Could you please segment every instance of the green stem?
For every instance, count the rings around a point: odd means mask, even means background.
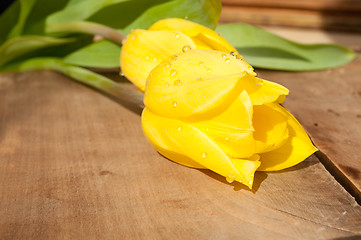
[[[95,73],[86,69],[69,64],[65,63],[60,59],[54,58],[34,58],[20,63],[11,65],[5,68],[0,69],[1,72],[27,71],[40,70],[54,70],[62,73],[72,78],[77,81],[86,85],[92,87],[115,97],[121,99],[131,102],[141,107],[144,107],[143,103],[143,99],[144,95],[136,90],[132,91],[128,89],[124,89],[121,85],[101,75]]]
[[[46,33],[83,33],[93,35],[99,35],[111,41],[120,45],[122,45],[122,41],[126,38],[126,35],[114,29],[104,25],[96,23],[84,21],[76,21],[74,22],[70,22],[60,23],[49,25],[46,28]]]

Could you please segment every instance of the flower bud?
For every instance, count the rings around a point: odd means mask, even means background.
[[[193,49],[166,60],[161,63],[153,69],[148,77],[144,102],[146,107],[142,115],[142,123],[145,134],[155,148],[164,156],[178,163],[195,168],[207,168],[225,177],[229,182],[238,181],[252,188],[255,170],[270,171],[280,170],[294,165],[302,161],[317,150],[312,144],[304,130],[294,117],[278,103],[288,94],[288,90],[281,85],[257,78],[253,70],[242,60],[233,55],[218,51]]]

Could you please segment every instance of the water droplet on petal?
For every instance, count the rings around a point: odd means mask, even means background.
[[[157,57],[154,57],[153,61],[157,61]]]
[[[165,66],[168,68],[170,68],[171,64],[169,63]]]
[[[185,45],[182,49],[182,50],[184,53],[190,51],[191,49],[191,47],[187,45]]]
[[[228,58],[226,58],[225,61],[226,63],[230,63],[232,61]]]
[[[243,59],[241,55],[237,55],[236,58],[238,60],[243,60]]]
[[[199,64],[201,66],[205,65],[204,64],[204,62],[200,61]]]
[[[221,56],[224,58],[226,58],[228,56],[224,53],[223,52]]]
[[[171,69],[170,71],[170,75],[173,76],[177,74],[177,71],[175,69]]]
[[[176,37],[174,38],[179,38],[180,36],[180,34],[178,33],[174,33],[172,34]]]
[[[210,130],[208,129],[210,128],[206,128],[206,131]]]
[[[121,71],[120,76],[124,77],[125,75],[123,71],[122,73]]]
[[[203,158],[206,158],[207,157],[207,153],[204,152],[202,155]]]
[[[237,53],[233,51],[229,53],[231,54],[229,55],[236,56],[237,54]]]
[[[208,95],[203,95],[204,98],[208,97],[206,96]],[[208,128],[207,129],[208,131]]]
[[[209,68],[208,67],[207,72],[210,72],[213,71]]]
[[[182,130],[182,126],[179,126],[178,129],[178,131],[181,131]]]
[[[173,107],[177,107],[177,102],[175,101],[172,103]]]
[[[231,174],[226,177],[226,181],[229,183],[231,183],[235,180],[235,176]]]
[[[151,58],[148,56],[146,56],[146,60],[149,60]]]
[[[186,97],[189,97],[191,95],[188,93],[187,92]]]
[[[166,87],[169,87],[170,86],[168,82],[166,85]]]
[[[224,139],[227,141],[230,139],[227,137]]]
[[[176,86],[181,84],[181,81],[178,79],[174,81],[174,85]]]
[[[218,34],[221,38],[223,34],[220,32]]]

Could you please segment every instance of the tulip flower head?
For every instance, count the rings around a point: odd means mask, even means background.
[[[234,54],[211,50],[190,49],[196,44],[189,43],[184,51],[162,62],[150,71],[147,81],[144,102],[146,106],[142,115],[142,125],[146,136],[155,148],[163,155],[171,160],[183,165],[196,168],[207,168],[225,177],[228,182],[238,181],[252,189],[255,170],[274,171],[290,167],[302,161],[317,150],[312,144],[304,130],[294,117],[279,104],[288,93],[287,89],[280,85],[256,77],[252,67]]]
[[[182,19],[171,19],[162,20],[155,23],[147,30],[135,30],[129,35],[123,45],[120,58],[121,69],[124,75],[133,83],[137,86],[140,91],[144,92],[147,78],[152,69],[162,62],[175,54],[181,53],[185,45],[193,49],[203,49],[237,53],[237,51],[233,46],[211,29],[190,21]],[[240,58],[242,56],[236,55]]]

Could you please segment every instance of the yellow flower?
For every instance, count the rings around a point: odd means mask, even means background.
[[[151,71],[147,81],[144,103],[146,107],[142,115],[142,123],[145,134],[155,148],[164,156],[180,164],[196,168],[206,168],[226,177],[227,181],[238,181],[252,188],[254,174],[256,170],[271,171],[283,169],[294,165],[302,161],[317,150],[312,144],[304,130],[294,117],[278,103],[288,94],[288,90],[281,85],[257,78],[247,63],[233,55],[219,51],[190,49],[184,53],[180,53],[161,63]]]
[[[222,37],[212,30],[196,23],[182,19],[165,19],[155,23],[147,30],[135,30],[128,36],[122,47],[120,59],[121,70],[128,79],[137,86],[139,90],[144,92],[146,80],[151,70],[160,63],[173,55],[181,52],[184,47],[203,49],[216,50],[227,52],[233,52],[237,53],[236,49]]]

